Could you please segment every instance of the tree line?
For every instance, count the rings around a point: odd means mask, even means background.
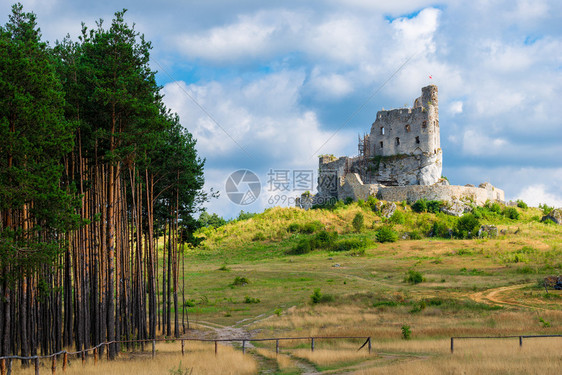
[[[23,356],[52,353],[73,344],[79,351],[104,341],[153,338],[159,333],[178,337],[185,328],[184,291],[179,282],[183,244],[189,237],[194,225],[192,214],[206,197],[202,190],[204,160],[198,157],[192,135],[180,125],[178,116],[165,107],[161,90],[149,65],[151,44],[124,19],[126,10],[117,13],[109,26],[100,20],[92,30],[83,25],[81,35],[74,41],[69,36],[52,46],[42,40],[34,13],[25,13],[21,4],[15,4],[7,24],[0,29],[0,355],[19,354]],[[108,348],[112,358],[120,348],[115,344]]]

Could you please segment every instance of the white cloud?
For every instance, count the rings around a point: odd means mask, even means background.
[[[461,101],[455,101],[451,103],[449,107],[449,112],[453,115],[459,114],[463,112],[463,102]]]
[[[497,155],[505,151],[509,143],[504,139],[491,137],[481,132],[469,129],[464,132],[462,148],[464,154],[479,156]]]
[[[536,184],[534,185],[530,185],[522,189],[520,193],[517,195],[517,199],[521,199],[522,200],[529,205],[537,207],[540,204],[546,204],[558,208],[562,207],[562,195],[560,191],[556,192],[558,194],[550,192],[546,185],[542,184]]]

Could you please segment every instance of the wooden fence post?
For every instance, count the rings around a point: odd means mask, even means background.
[[[519,336],[519,346],[522,347],[522,345],[523,341],[522,336]]]
[[[1,375],[6,375],[6,361],[3,357],[0,362],[0,369]]]
[[[152,358],[156,357],[155,356],[155,340],[153,340],[152,343]]]
[[[242,342],[242,349],[244,355],[245,353],[245,346],[246,342],[244,339]]]
[[[181,343],[181,348],[182,356],[184,356],[184,341],[182,338]]]
[[[12,371],[12,358],[9,358],[8,361],[7,371],[7,375],[11,375]]]
[[[35,374],[38,375],[39,375],[39,358],[37,355],[35,358]]]
[[[98,348],[94,348],[94,365],[97,365],[98,359]]]
[[[276,343],[276,354],[279,354],[279,341],[277,338]]]
[[[57,357],[55,354],[52,358],[52,366],[51,371],[52,369],[52,375],[55,375],[56,373],[56,365]]]
[[[311,351],[314,352],[314,337],[311,337]]]
[[[109,344],[108,346],[108,344],[104,344],[106,355],[107,360],[111,359],[110,358]]]
[[[63,372],[67,371],[66,370],[68,358],[68,354],[65,350],[63,358]]]
[[[82,350],[81,354],[82,362],[83,366],[85,363],[85,350]]]
[[[215,353],[215,357],[217,354],[218,350],[217,341],[214,341]]]
[[[371,337],[368,337],[368,350],[369,354],[371,354],[372,348]]]
[[[454,351],[454,339],[455,338],[451,337],[450,346],[450,350],[452,354]]]

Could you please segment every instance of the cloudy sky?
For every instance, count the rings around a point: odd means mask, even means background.
[[[83,21],[92,28],[100,17],[109,24],[115,11],[127,8],[126,20],[153,42],[152,65],[163,88],[166,105],[179,114],[183,125],[197,137],[199,154],[206,159],[206,188],[220,191],[221,197],[208,203],[208,209],[229,218],[241,211],[261,211],[275,201],[301,193],[293,190],[293,170],[313,171],[316,179],[318,154],[357,155],[357,135],[368,132],[378,110],[411,106],[423,86],[435,83],[439,88],[441,143],[443,151],[443,174],[455,185],[490,183],[505,190],[507,200],[520,198],[531,204],[562,205],[562,2],[555,0],[458,1],[300,0],[271,1],[255,0],[168,0],[156,1],[136,0],[88,1],[72,0],[22,0],[25,10],[36,12],[44,39],[52,42],[69,34],[76,39]],[[229,202],[224,185],[231,172],[250,168],[262,181],[262,191],[256,203],[244,207]],[[290,191],[273,190],[270,182],[280,182],[287,170]],[[12,1],[0,0],[1,23],[6,23]]]

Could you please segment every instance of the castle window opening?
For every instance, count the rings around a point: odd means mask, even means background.
[[[406,132],[410,132],[411,130],[410,125],[408,124],[406,124],[405,127]]]
[[[396,144],[397,146],[400,145],[400,138],[398,137],[396,137]]]
[[[417,144],[421,143],[420,142],[419,136],[417,136],[415,137],[416,143]]]
[[[383,127],[381,127],[381,135],[384,135],[385,133],[385,128]]]
[[[422,124],[422,128],[424,128],[424,130],[427,126],[427,121],[423,121]]]
[[[380,145],[381,150],[383,147],[383,143],[381,140]]]

